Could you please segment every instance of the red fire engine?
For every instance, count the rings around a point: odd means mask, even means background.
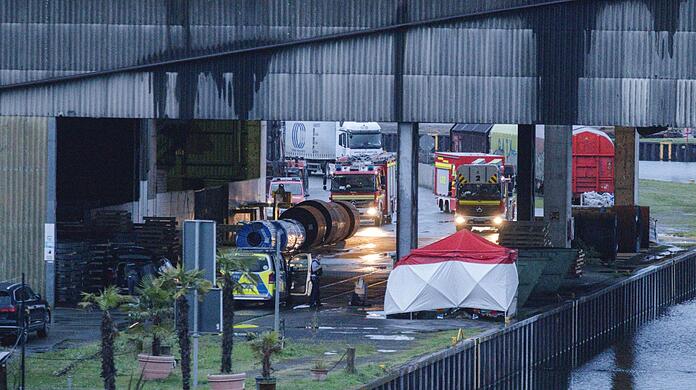
[[[440,152],[436,152],[435,157],[435,169],[433,190],[436,197],[437,204],[440,210],[446,212],[455,212],[457,203],[456,188],[456,173],[458,168],[463,165],[480,164],[490,164],[503,166],[505,162],[505,157],[501,155],[496,155],[480,153]]]
[[[354,204],[360,213],[362,223],[372,223],[377,226],[392,222],[392,217],[396,204],[396,161],[392,153],[383,153],[378,155],[368,156],[352,156],[339,159],[331,176],[330,200],[341,201],[348,201]]]

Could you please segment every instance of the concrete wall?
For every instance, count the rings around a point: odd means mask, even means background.
[[[184,220],[194,218],[194,208],[195,202],[194,191],[183,191],[160,193],[157,194],[156,199],[148,199],[148,203],[146,216],[175,217],[180,227]],[[140,210],[138,201],[94,209],[92,211],[108,210],[127,211],[131,213],[133,222],[138,222],[140,219],[139,210]]]
[[[22,271],[26,274],[26,280],[35,290],[44,292],[45,271],[44,252],[44,238],[46,218],[48,164],[47,157],[48,125],[51,118],[11,117],[0,117],[0,281],[9,280],[20,280]]]
[[[433,165],[429,164],[419,163],[418,166],[418,178],[419,186],[431,189],[433,188],[434,180],[434,169]]]

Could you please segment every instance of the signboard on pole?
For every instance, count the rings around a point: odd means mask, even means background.
[[[184,269],[188,271],[196,269],[203,270],[205,278],[215,285],[216,281],[216,225],[215,221],[199,220],[186,220],[183,226],[183,257]],[[204,333],[220,333],[222,329],[222,300],[221,289],[214,288],[204,297],[196,298],[194,293],[189,294],[188,299],[192,310],[189,311],[189,327],[193,332]]]

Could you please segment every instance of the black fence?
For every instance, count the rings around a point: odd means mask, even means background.
[[[677,143],[667,141],[663,142],[640,142],[639,157],[641,161],[664,161],[687,162],[696,162],[696,143],[687,143],[683,142]]]
[[[567,303],[555,309],[516,323],[502,330],[492,332],[412,363],[389,375],[367,385],[364,389],[390,390],[491,389],[547,389],[568,387],[571,370],[583,364],[622,337],[635,331],[643,324],[659,316],[670,306],[696,297],[696,251],[691,251],[659,266],[648,268],[629,278],[595,293]]]

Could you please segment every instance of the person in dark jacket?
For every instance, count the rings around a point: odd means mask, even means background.
[[[321,306],[320,297],[320,277],[322,273],[322,267],[320,263],[318,258],[314,258],[311,263],[311,270],[310,276],[311,286],[310,303],[310,307],[315,307],[317,308]]]

